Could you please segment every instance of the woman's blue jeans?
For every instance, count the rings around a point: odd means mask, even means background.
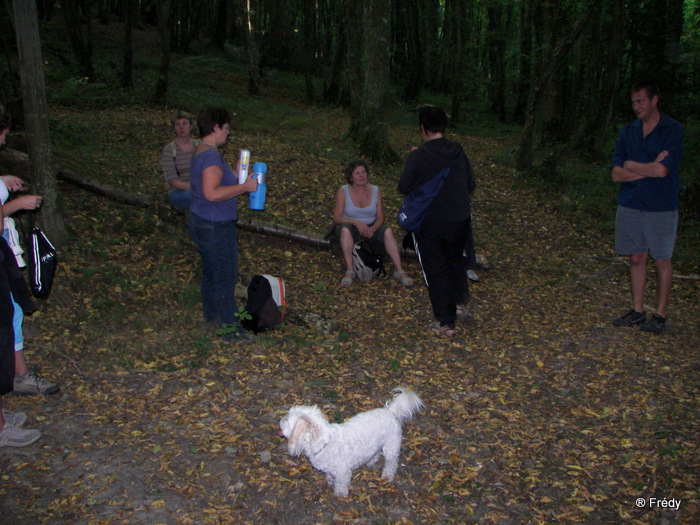
[[[235,286],[238,278],[237,243],[236,220],[213,222],[204,219],[191,212],[188,219],[188,232],[197,247],[201,257],[202,265],[201,295],[205,322],[231,325],[239,324],[235,316],[238,310],[235,298]]]
[[[170,203],[177,208],[183,210],[189,210],[193,200],[191,190],[174,189],[168,192],[168,198]]]

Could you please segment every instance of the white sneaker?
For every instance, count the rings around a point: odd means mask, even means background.
[[[0,433],[0,447],[22,447],[30,445],[37,441],[41,436],[41,431],[34,429],[20,429],[6,423],[1,432]]]
[[[467,270],[467,276],[469,280],[476,282],[480,281],[480,279],[474,270]]]
[[[8,424],[13,426],[17,428],[21,427],[27,420],[27,415],[22,412],[12,412],[3,410],[2,412],[4,420]]]

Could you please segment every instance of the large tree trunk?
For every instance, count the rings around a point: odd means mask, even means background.
[[[360,119],[350,126],[354,131],[353,138],[358,145],[362,155],[380,164],[389,164],[397,160],[398,156],[389,143],[388,126],[385,120],[390,78],[389,34],[388,27],[389,4],[383,0],[365,0],[364,33],[364,45],[363,91],[358,112],[353,112],[353,116]]]
[[[32,1],[14,1],[13,7],[19,56],[24,112],[31,163],[32,181],[33,191],[43,196],[39,219],[44,230],[55,245],[60,246],[66,241],[66,233],[64,222],[58,206],[56,178],[52,168],[52,152],[48,121],[48,111],[45,94],[45,84],[36,7],[36,3]]]

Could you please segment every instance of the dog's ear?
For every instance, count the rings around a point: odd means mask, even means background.
[[[311,419],[304,415],[301,415],[298,419],[288,439],[288,450],[291,455],[298,456],[305,452],[307,445],[311,443],[319,437],[320,430],[316,424]]]

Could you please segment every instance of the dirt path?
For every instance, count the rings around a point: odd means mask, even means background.
[[[318,311],[340,322],[341,331],[325,336],[291,322],[248,347],[219,344],[201,325],[195,273],[198,261],[183,230],[68,188],[78,239],[64,256],[54,297],[28,325],[30,360],[63,387],[51,398],[4,398],[5,409],[26,411],[44,438],[28,449],[0,450],[0,523],[8,523],[380,523],[691,523],[699,521],[698,286],[695,281],[675,281],[668,330],[659,337],[611,327],[610,320],[628,307],[626,266],[612,256],[611,238],[572,236],[573,227],[522,189],[515,190],[506,168],[493,162],[492,147],[483,139],[465,140],[480,182],[475,211],[478,248],[493,265],[472,288],[471,318],[454,341],[438,338],[425,330],[431,319],[425,286],[405,290],[393,278],[340,290],[341,269],[325,252],[309,251],[243,232],[240,239],[241,267],[247,278],[257,267],[286,279],[290,309]],[[318,404],[329,417],[344,418],[381,405],[399,383],[414,387],[425,400],[427,409],[405,427],[401,464],[394,483],[383,482],[377,469],[361,469],[354,476],[348,499],[336,499],[307,459],[290,457],[278,432],[278,421],[292,404]],[[649,498],[681,500],[680,510],[649,506]],[[107,238],[101,228],[117,223],[121,233]],[[406,265],[414,279],[420,274],[415,260]]]

